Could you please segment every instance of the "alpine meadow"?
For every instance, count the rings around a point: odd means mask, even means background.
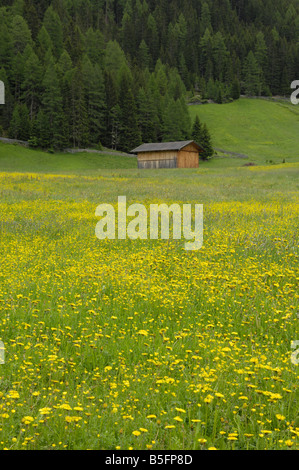
[[[142,466],[137,451],[159,463],[164,450],[179,463],[190,463],[201,450],[299,450],[298,364],[299,360],[299,251],[299,103],[299,5],[297,0],[168,0],[1,0],[0,5],[0,450],[95,450],[109,452],[108,463]],[[188,251],[185,237],[187,207],[203,207],[203,242]],[[167,216],[168,236],[152,236],[151,218],[146,219],[149,236],[141,236],[140,211],[150,214],[153,205]],[[104,230],[104,211],[115,237],[97,237],[97,223]],[[195,234],[199,223],[191,210],[189,233]],[[184,219],[177,229],[174,206],[180,208]],[[127,222],[136,236],[120,236]],[[120,212],[119,201],[126,201],[126,212]]]

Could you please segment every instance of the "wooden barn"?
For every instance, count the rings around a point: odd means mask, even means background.
[[[192,140],[187,141],[170,142],[160,143],[145,143],[131,151],[131,153],[137,154],[138,162],[138,168],[143,169],[166,168],[198,168],[199,164],[199,153],[203,151],[203,148],[198,144]]]

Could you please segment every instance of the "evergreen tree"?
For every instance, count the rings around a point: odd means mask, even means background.
[[[120,114],[119,109],[116,107],[118,102],[118,93],[115,75],[109,71],[105,70],[104,75],[104,80],[105,94],[104,98],[105,102],[105,133],[103,137],[103,144],[108,147],[111,145],[115,149],[118,143],[118,138],[113,139],[112,134],[118,135],[118,131],[115,132],[115,126],[117,130],[119,129]]]
[[[53,48],[53,44],[49,34],[44,26],[42,26],[38,34],[36,44],[37,42],[37,47],[38,55],[40,59],[43,59],[48,51],[52,51],[51,52],[52,55]]]
[[[213,156],[214,152],[212,144],[211,136],[206,124],[204,122],[202,129],[202,138],[200,144],[203,148],[204,150],[205,151],[200,153],[200,158],[204,160],[208,160],[209,159]]]
[[[63,31],[61,21],[58,15],[53,8],[51,4],[47,10],[46,10],[44,18],[43,25],[48,33],[51,39],[53,46],[53,53],[57,58],[61,55],[63,48]]]
[[[29,139],[30,133],[30,125],[28,107],[24,104],[16,104],[13,113],[10,125],[9,132],[9,137],[15,139],[26,141]]]
[[[11,36],[13,51],[14,54],[22,53],[25,49],[26,45],[31,43],[31,33],[27,24],[27,23],[23,17],[19,15],[13,16],[11,27]]]
[[[187,91],[218,102],[225,101],[229,96],[237,100],[241,92],[250,95],[290,94],[290,82],[299,74],[299,7],[298,0],[265,1],[264,7],[260,0],[241,1],[227,0],[212,2],[208,0],[160,0],[156,2],[150,0],[3,0],[0,9],[0,56],[1,72],[5,77],[7,104],[1,109],[0,121],[4,131],[19,135],[19,126],[23,122],[28,135],[27,112],[32,136],[45,146],[80,145],[101,139],[105,145],[121,146],[128,120],[132,119],[132,133],[138,141],[138,131],[143,139],[160,141],[167,137],[184,138],[188,133],[186,107],[183,102]],[[124,66],[132,76],[130,86],[125,88],[124,95],[120,92]],[[128,114],[128,102],[132,102],[133,113]],[[22,103],[28,108],[19,108]],[[55,87],[50,84],[52,78]],[[166,115],[169,110],[171,117]]]
[[[138,124],[137,106],[135,98],[132,91],[133,85],[132,80],[126,68],[122,69],[120,81],[120,96],[119,103],[121,112],[120,121],[120,134],[119,141],[120,149],[124,151],[130,151],[141,143],[141,136]]]
[[[192,126],[191,136],[193,140],[197,143],[201,145],[202,137],[202,123],[201,123],[198,115],[196,115],[195,119]]]
[[[231,90],[231,96],[234,100],[238,100],[240,97],[240,85],[239,81],[237,77],[235,77],[232,83]]]
[[[157,128],[159,124],[157,113],[155,106],[153,96],[147,91],[143,89],[145,88],[140,88],[138,92],[137,98],[138,114],[138,121],[139,127],[141,134],[141,138],[142,142],[155,142],[157,139]]]
[[[245,94],[252,96],[260,94],[261,87],[260,72],[258,64],[253,52],[250,51],[246,59],[244,64],[243,75],[243,86]]]
[[[71,119],[70,121],[71,125],[70,129],[71,139],[72,144],[74,148],[76,147],[80,148],[84,147],[88,145],[89,139],[88,117],[85,98],[84,87],[84,82],[81,64],[79,63],[78,67],[72,69],[71,91],[70,108],[71,106],[70,115]]]
[[[40,103],[40,91],[42,74],[42,70],[40,62],[36,54],[32,50],[30,55],[25,63],[24,70],[24,78],[22,83],[23,93],[23,98],[29,109],[29,114],[31,122],[37,113],[38,107]]]
[[[86,55],[83,60],[82,69],[82,75],[85,91],[85,96],[86,108],[88,119],[89,137],[91,142],[98,144],[104,131],[104,118],[105,114],[104,103],[104,96],[105,92],[104,87],[104,81],[101,69],[98,65],[93,66],[89,58]]]
[[[44,112],[42,116],[47,122],[48,128],[47,135],[48,133],[48,145],[53,148],[61,148],[64,142],[63,127],[63,123],[64,119],[62,107],[62,98],[60,88],[60,86],[55,68],[53,57],[47,69],[43,81],[43,85],[44,89],[42,98],[43,110]]]

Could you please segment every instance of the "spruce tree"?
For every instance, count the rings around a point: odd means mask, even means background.
[[[57,58],[61,55],[63,48],[63,33],[62,24],[58,14],[53,9],[51,4],[45,13],[43,24],[51,39],[53,46],[53,53]]]
[[[125,68],[121,72],[120,87],[120,96],[119,103],[121,112],[120,129],[120,149],[124,151],[130,151],[141,143],[141,137],[140,130],[138,125],[138,121],[137,108],[136,101],[132,91],[133,85],[131,78],[128,73],[127,69]]]
[[[246,59],[244,64],[243,75],[243,86],[245,94],[252,96],[260,94],[261,84],[260,69],[254,54],[251,50]]]
[[[63,123],[64,119],[62,105],[62,98],[60,88],[60,86],[55,68],[53,57],[47,68],[43,81],[43,85],[44,89],[43,94],[42,101],[44,113],[43,117],[47,122],[49,129],[49,145],[53,148],[61,148],[64,140],[63,129]]]
[[[203,131],[202,123],[201,122],[198,115],[196,115],[194,122],[192,126],[191,136],[193,140],[197,143],[201,145],[203,137],[202,133]]]
[[[204,123],[202,129],[202,140],[200,143],[205,151],[200,153],[200,158],[204,160],[208,160],[209,159],[213,156],[214,152],[212,144],[211,136],[206,124],[207,123]]]
[[[24,66],[24,78],[22,82],[23,98],[29,109],[30,120],[32,121],[37,113],[40,102],[41,84],[42,70],[40,62],[36,54],[32,51]]]
[[[239,81],[237,77],[235,77],[232,83],[231,88],[231,96],[233,100],[238,100],[240,97],[240,85]]]
[[[10,125],[9,134],[10,138],[26,141],[30,138],[30,128],[29,113],[26,104],[16,104],[12,117]]]
[[[101,69],[98,65],[93,65],[88,57],[86,55],[83,60],[82,69],[82,75],[85,92],[85,98],[90,140],[94,144],[98,144],[102,136],[104,129],[104,81]]]

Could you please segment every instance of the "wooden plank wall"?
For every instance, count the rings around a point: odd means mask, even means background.
[[[142,160],[138,161],[138,168],[141,169],[151,169],[160,168],[158,169],[165,168],[177,168],[177,159],[170,159],[166,160],[162,159],[164,160]]]
[[[146,160],[151,160],[149,161],[158,160],[170,160],[176,158],[178,153],[177,151],[162,151],[160,152],[142,152],[138,154],[138,159],[139,161]]]
[[[198,168],[199,166],[199,155],[197,151],[195,152],[187,151],[183,150],[181,150],[178,154],[177,167],[180,168]]]
[[[199,168],[199,153],[196,147],[192,143],[180,151],[142,152],[138,154],[138,168],[142,169],[161,168]]]
[[[161,152],[143,152],[138,154],[138,168],[143,169],[168,168],[177,168],[177,151],[163,151]]]

